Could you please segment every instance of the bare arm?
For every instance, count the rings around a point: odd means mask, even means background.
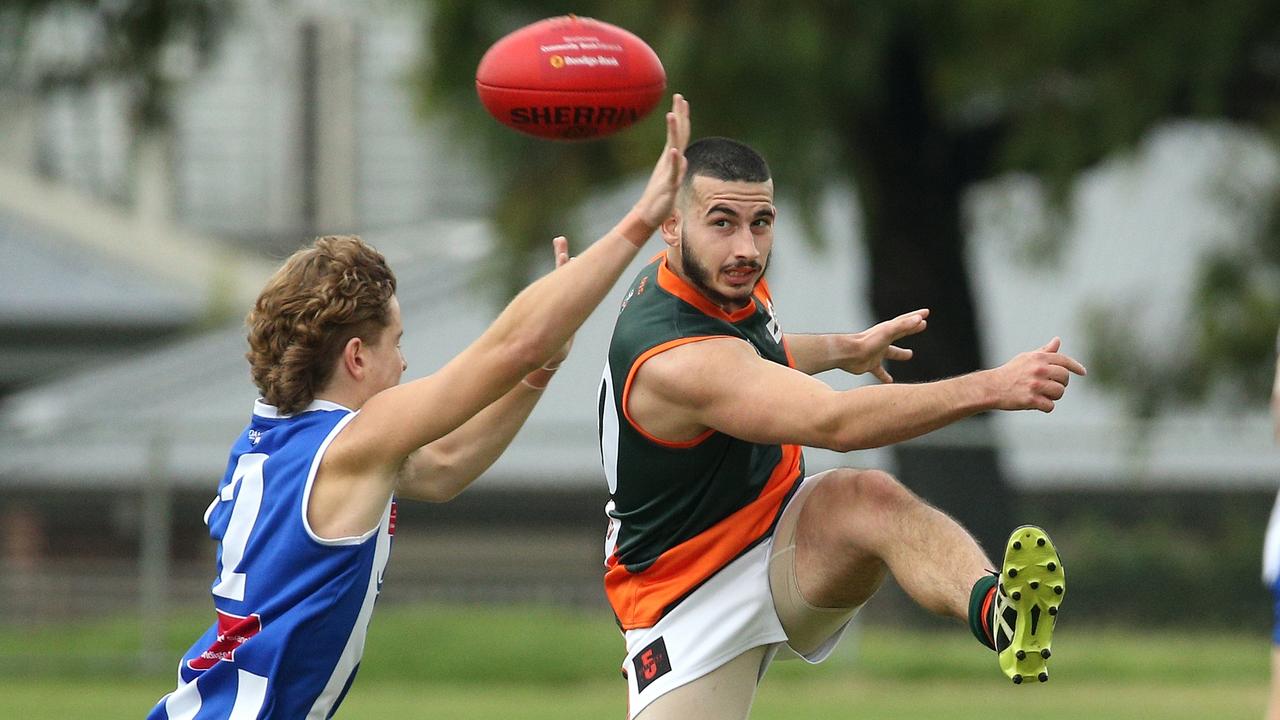
[[[396,491],[400,497],[434,502],[445,502],[457,496],[490,467],[505,450],[528,418],[551,378],[570,352],[570,341],[542,367],[530,373],[497,401],[490,405],[454,431],[412,453],[401,470]],[[567,239],[558,236],[553,242],[557,268],[569,262]]]
[[[852,374],[873,373],[881,382],[892,383],[892,378],[882,365],[885,360],[903,361],[911,358],[914,352],[892,344],[903,337],[922,332],[927,326],[928,309],[920,309],[878,324],[862,332],[845,334],[787,334],[786,339],[797,369],[809,376],[834,369],[842,369]]]
[[[667,145],[642,196],[623,221],[569,263],[548,274],[522,291],[476,341],[432,376],[383,391],[371,399],[343,434],[346,444],[362,448],[351,461],[362,467],[373,466],[394,469],[414,450],[449,433],[511,389],[527,373],[539,367],[566,342],[599,303],[652,232],[669,213],[682,176],[683,150],[688,138],[687,106],[677,95],[675,112],[669,113]]]
[[[542,394],[541,390],[518,382],[514,388],[451,433],[417,450],[406,460],[396,487],[397,496],[433,502],[445,502],[457,496],[494,463],[518,433]]]
[[[924,384],[887,384],[836,391],[816,379],[759,357],[747,343],[736,339],[718,338],[684,345],[653,357],[638,370],[629,405],[630,415],[650,433],[669,441],[688,440],[710,427],[748,442],[789,443],[846,451],[887,445],[920,436],[975,413],[993,409],[1036,409],[1049,413],[1065,392],[1070,374],[1084,375],[1085,370],[1077,361],[1057,352],[1060,343],[1056,338],[1041,349],[1019,355],[998,368]]]
[[[433,375],[380,392],[365,403],[358,414],[335,439],[323,458],[307,514],[319,533],[331,537],[358,535],[375,526],[406,459],[416,450],[447,435],[511,390],[524,375],[538,368],[566,342],[600,302],[653,231],[670,214],[686,165],[683,153],[689,137],[688,104],[677,94],[667,118],[667,142],[641,197],[620,223],[569,263],[553,271],[524,289],[477,340]]]

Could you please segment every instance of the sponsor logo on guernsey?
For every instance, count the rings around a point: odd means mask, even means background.
[[[260,442],[262,435],[262,431],[254,429],[249,431],[248,435],[248,439],[251,444],[256,446]]]
[[[632,660],[636,672],[637,692],[643,692],[649,685],[662,676],[671,671],[671,666],[664,640],[660,635],[656,640],[637,653]]]
[[[637,287],[627,293],[621,304],[620,312],[626,309],[629,302],[633,297],[642,294],[645,290],[648,278],[648,276],[644,276],[641,280]]]
[[[766,309],[769,319],[767,324],[767,328],[771,336],[777,344],[781,344],[783,336],[772,302],[768,301],[766,304]]]
[[[257,614],[252,614],[246,617],[236,615],[218,610],[217,615],[218,630],[215,642],[198,656],[187,661],[187,665],[191,670],[204,671],[223,661],[230,662],[234,661],[235,652],[242,644],[260,632],[262,628],[261,617]]]

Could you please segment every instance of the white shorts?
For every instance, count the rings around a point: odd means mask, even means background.
[[[659,696],[700,678],[754,647],[770,646],[760,669],[761,678],[774,657],[781,652],[783,657],[801,657],[811,663],[821,662],[833,651],[848,626],[848,619],[819,647],[805,655],[798,655],[786,645],[787,635],[779,619],[770,588],[769,561],[773,554],[774,538],[770,537],[745,553],[715,574],[672,609],[654,626],[624,632],[627,654],[622,668],[628,684],[628,717],[632,718]],[[807,477],[783,510],[779,527],[790,513],[797,512],[812,486]]]

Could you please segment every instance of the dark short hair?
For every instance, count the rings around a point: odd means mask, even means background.
[[[723,181],[764,182],[771,179],[771,173],[767,163],[761,155],[746,144],[725,137],[708,137],[696,141],[687,146],[685,154],[688,163],[684,183],[687,187],[695,176],[704,176]]]

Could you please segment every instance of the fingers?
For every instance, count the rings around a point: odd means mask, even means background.
[[[558,236],[553,239],[553,250],[555,258],[555,265],[557,268],[562,266],[568,262],[570,258],[568,252],[568,242],[566,236]]]
[[[893,340],[919,333],[926,329],[928,309],[904,314],[890,321],[892,331],[891,335]]]
[[[929,309],[921,309],[900,315],[892,319],[880,323],[870,329],[867,334],[877,338],[876,342],[891,343],[903,337],[920,333],[927,328],[926,319],[929,313]]]
[[[1047,378],[1053,382],[1063,386],[1065,388],[1069,383],[1070,373],[1065,367],[1058,365],[1049,365],[1047,372]]]
[[[1042,384],[1039,388],[1040,395],[1054,401],[1059,400],[1063,397],[1066,391],[1066,385],[1061,383],[1051,381]]]
[[[894,345],[890,345],[886,350],[885,355],[885,359],[895,361],[903,361],[910,360],[913,356],[913,350],[904,348]]]
[[[684,172],[687,162],[681,151],[675,148],[667,149],[668,157],[667,159],[670,164],[670,175],[669,180],[671,187],[678,188],[683,179]]]
[[[673,186],[678,186],[682,181],[686,170],[687,162],[683,153],[688,144],[690,137],[691,127],[688,102],[681,94],[677,93],[672,95],[672,110],[666,114],[667,134],[667,140],[664,161],[671,162],[669,181]]]
[[[666,114],[667,132],[667,146],[682,152],[687,146],[690,135],[691,126],[688,103],[681,94],[677,93],[672,96],[672,110]]]
[[[1017,378],[1011,387],[1010,403],[1004,409],[1035,409],[1048,414],[1054,410],[1056,402],[1064,397],[1072,375],[1084,376],[1087,370],[1080,362],[1065,354],[1058,352],[1061,347],[1061,338],[1056,337],[1037,350],[1021,354],[1006,365]]]
[[[1083,367],[1071,358],[1051,353],[1047,359],[1050,363],[1045,367],[1043,380],[1032,385],[1034,396],[1031,403],[1032,407],[1046,413],[1052,412],[1055,407],[1055,402],[1063,398],[1069,384],[1071,373],[1083,375],[1083,372],[1077,372],[1073,367],[1083,371]]]
[[[890,384],[894,381],[892,377],[883,366],[877,365],[871,369],[871,373],[881,382],[886,384]]]
[[[1077,375],[1081,376],[1085,376],[1087,372],[1086,368],[1079,362],[1071,357],[1061,353],[1051,352],[1046,356],[1046,361],[1055,366],[1060,366]]]
[[[1061,341],[1060,337],[1055,337],[1037,351],[1039,352],[1049,353],[1045,360],[1051,364],[1064,367],[1072,373],[1082,376],[1087,375],[1087,370],[1081,363],[1067,355],[1060,353]]]
[[[690,138],[691,128],[689,105],[683,95],[677,93],[672,96],[672,108],[669,118],[674,121],[674,127],[669,123],[668,145],[675,148],[682,153],[686,147]]]

